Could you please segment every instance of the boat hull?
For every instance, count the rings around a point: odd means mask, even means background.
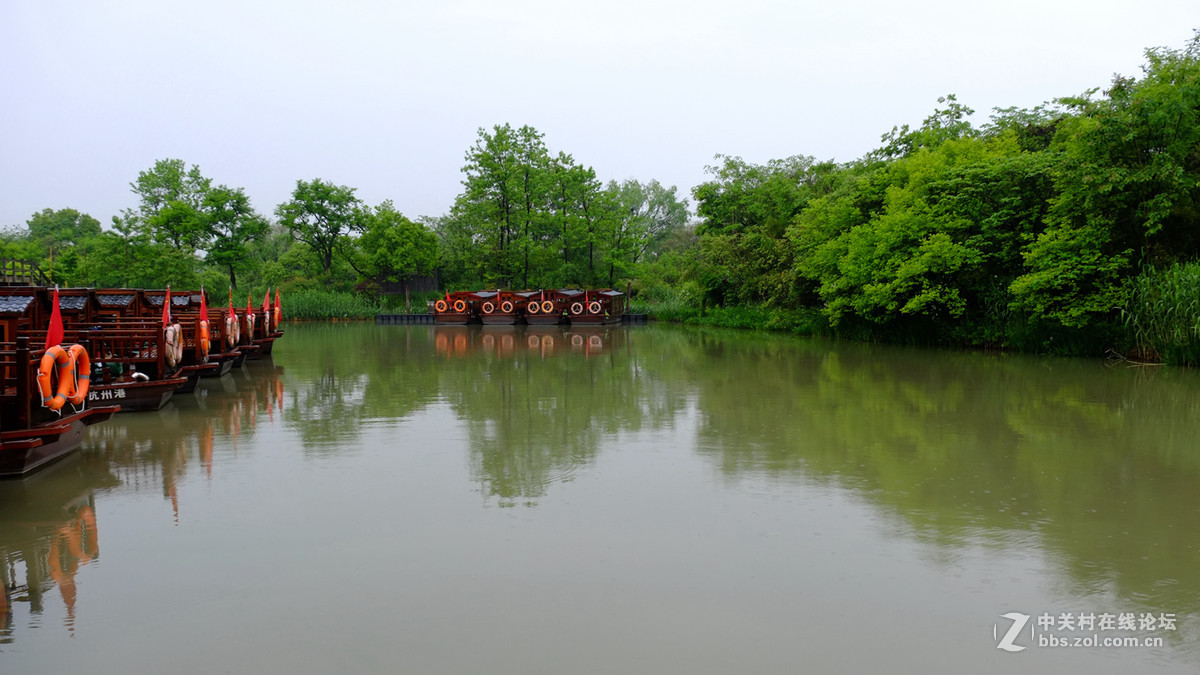
[[[93,385],[88,392],[88,404],[119,404],[121,411],[128,412],[151,411],[160,409],[170,400],[174,393],[186,385],[188,381],[188,377],[178,377],[162,380],[136,381]]]
[[[612,325],[621,323],[621,315],[582,315],[574,316],[569,317],[572,325]]]
[[[107,420],[122,408],[118,406],[106,406],[87,409],[48,423],[27,429],[0,432],[0,477],[20,477],[36,470],[74,451],[81,444],[85,430],[90,425]]]

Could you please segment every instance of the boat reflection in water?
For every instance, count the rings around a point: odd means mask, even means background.
[[[512,357],[532,352],[544,357],[570,355],[581,355],[588,358],[611,352],[615,349],[628,349],[628,330],[620,325],[570,326],[557,325],[499,326],[454,326],[440,325],[435,327],[435,349],[439,355],[449,358],[459,358],[480,352],[489,353],[499,357]]]
[[[95,494],[120,483],[101,458],[76,454],[26,480],[0,482],[0,601],[0,643],[12,643],[17,621],[37,626],[56,587],[65,611],[63,623],[70,632],[74,630],[77,591],[75,577],[80,568],[99,557],[99,539],[95,511]]]
[[[220,443],[233,448],[253,435],[260,415],[268,422],[284,409],[282,370],[265,360],[221,378],[206,381],[195,394],[177,396],[163,411],[114,418],[113,424],[99,425],[88,434],[79,452],[24,480],[0,482],[0,644],[14,643],[22,630],[46,624],[46,615],[57,613],[52,597],[60,596],[64,627],[74,633],[78,570],[100,557],[96,509],[97,495],[158,491],[170,505],[176,525],[180,514],[179,484],[198,464],[205,480],[211,480],[215,469],[214,447]]]
[[[123,487],[141,491],[148,485],[161,485],[161,495],[170,502],[176,519],[180,516],[178,482],[188,475],[190,465],[197,460],[206,478],[211,479],[214,472],[214,446],[218,437],[236,453],[240,442],[253,436],[259,415],[273,422],[276,411],[282,413],[284,404],[282,369],[267,361],[258,361],[219,378],[203,380],[194,394],[181,397],[165,410],[140,416],[124,418],[91,434],[83,446],[83,450],[96,452],[105,457]]]

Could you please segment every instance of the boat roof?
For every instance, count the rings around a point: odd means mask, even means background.
[[[75,311],[85,309],[88,299],[87,295],[59,295],[59,303],[60,309]]]
[[[97,298],[101,306],[112,307],[121,307],[128,306],[135,298],[135,294],[101,294],[97,293]]]
[[[19,314],[25,312],[34,300],[34,296],[15,295],[7,296],[0,296],[0,313],[7,314]]]

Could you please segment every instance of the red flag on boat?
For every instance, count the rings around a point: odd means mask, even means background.
[[[201,302],[199,319],[203,322],[208,323],[209,319],[207,310],[206,297],[203,287],[201,287]]]
[[[268,288],[265,294],[262,307],[263,309],[264,316],[269,316],[270,312],[270,293]]]
[[[237,322],[237,317],[236,312],[233,305],[232,298],[232,289],[230,286],[229,293],[229,300],[228,311],[234,322]]]
[[[51,314],[47,334],[46,343],[44,349],[48,349],[61,344],[64,337],[64,329],[60,311],[58,286],[56,284],[53,296]]]
[[[252,297],[248,291],[247,307],[246,311],[247,315],[253,314]]]
[[[162,322],[164,327],[169,326],[171,319],[170,310],[171,298],[170,287],[168,284],[166,291],[162,316]]]

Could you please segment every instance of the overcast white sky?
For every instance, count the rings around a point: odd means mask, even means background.
[[[1113,73],[1139,76],[1145,47],[1181,48],[1200,25],[1198,1],[1014,0],[981,4],[958,0],[858,1],[750,0],[726,1],[610,0],[584,3],[561,0],[332,1],[0,0],[0,226],[20,225],[41,208],[76,208],[106,223],[135,202],[128,185],[159,158],[180,158],[218,183],[245,188],[256,209],[268,215],[289,196],[297,180],[318,178],[356,188],[359,197],[373,205],[390,198],[407,217],[445,214],[461,188],[463,157],[481,127],[528,124],[543,132],[550,152],[568,152],[603,179],[656,179],[688,197],[717,152],[757,162],[799,154],[847,162],[878,146],[879,136],[900,123],[918,124],[947,92],[985,116],[993,107],[1029,106],[1109,84]]]

